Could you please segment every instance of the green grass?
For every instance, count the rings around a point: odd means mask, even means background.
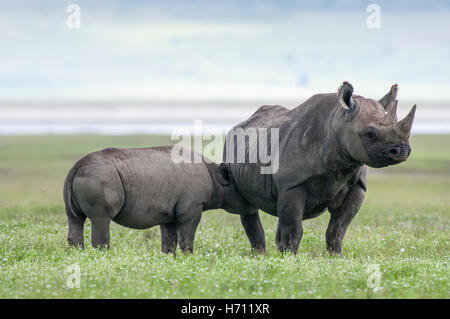
[[[370,172],[367,197],[358,215],[350,226],[344,241],[344,259],[329,257],[325,249],[324,235],[328,220],[328,213],[304,223],[304,235],[298,255],[280,254],[275,247],[276,218],[261,213],[262,221],[266,231],[267,255],[252,255],[238,216],[228,214],[221,210],[206,212],[197,231],[194,255],[165,255],[160,252],[159,229],[134,230],[111,224],[111,250],[94,250],[88,244],[86,250],[70,249],[66,241],[67,227],[62,198],[62,187],[66,173],[76,160],[86,153],[110,146],[137,147],[170,144],[168,137],[147,136],[105,137],[93,136],[0,137],[0,298],[277,298],[449,298],[449,274],[450,166],[450,136],[414,136],[412,140],[413,152],[408,162],[397,166]],[[81,270],[81,288],[67,288],[67,266],[78,264]],[[370,265],[377,265],[381,271],[380,289],[373,290],[367,286]],[[85,232],[86,242],[90,243],[90,225],[87,221]]]

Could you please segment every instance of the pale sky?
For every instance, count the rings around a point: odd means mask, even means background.
[[[303,1],[120,1],[56,1],[0,1],[0,100],[35,100],[58,99],[80,100],[153,99],[173,100],[194,99],[226,99],[230,100],[251,99],[302,99],[315,93],[335,91],[344,79],[354,84],[356,94],[380,98],[394,82],[400,85],[400,98],[410,100],[450,102],[450,5],[448,1],[364,1],[317,1],[310,3]],[[66,26],[67,6],[75,2],[81,7],[81,29],[70,29]],[[367,5],[377,3],[381,10],[381,28],[367,28]]]

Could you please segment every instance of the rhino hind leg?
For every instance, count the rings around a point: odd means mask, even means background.
[[[338,207],[330,210],[330,219],[326,234],[326,239],[327,249],[332,256],[336,254],[343,258],[342,247],[343,240],[347,229],[352,220],[358,212],[365,197],[365,191],[360,184],[356,184],[348,192],[342,204]]]
[[[177,226],[174,222],[169,224],[164,224],[160,225],[161,237],[161,251],[164,253],[175,253],[178,242]]]
[[[243,226],[247,236],[250,242],[252,250],[263,253],[265,252],[265,235],[264,230],[259,217],[258,211],[256,208],[252,214],[240,214],[241,223]]]
[[[276,245],[278,250],[280,250],[281,242],[281,228],[280,223],[277,224],[276,237]]]
[[[67,215],[68,219],[68,226],[69,230],[67,239],[69,243],[70,246],[84,248],[84,225],[86,218],[87,217],[83,215],[77,216],[70,214]]]

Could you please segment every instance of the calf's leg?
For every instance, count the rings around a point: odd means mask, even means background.
[[[98,248],[110,248],[110,225],[111,219],[108,217],[96,217],[91,219],[92,228],[91,231],[91,242],[93,247]]]
[[[178,241],[177,226],[174,222],[169,224],[164,224],[160,225],[161,237],[161,251],[164,253],[175,253]]]
[[[69,243],[70,246],[75,247],[79,247],[84,248],[84,225],[86,218],[87,217],[83,215],[79,216],[75,216],[72,214],[67,214],[68,220],[68,226],[69,230],[67,239]]]
[[[188,252],[192,253],[194,245],[195,233],[201,218],[201,212],[199,213],[191,214],[189,219],[179,223],[177,229],[180,249],[184,252]]]
[[[94,247],[110,247],[110,230],[109,228],[111,220],[117,216],[124,204],[125,195],[121,180],[115,165],[92,164],[82,170],[83,173],[74,177],[72,184],[72,191],[75,197],[80,210],[86,216],[91,220],[92,227],[91,232],[91,242]]]

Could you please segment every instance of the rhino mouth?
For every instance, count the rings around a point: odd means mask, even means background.
[[[381,168],[389,166],[398,164],[404,161],[405,160],[382,159],[377,159],[379,160],[374,161],[368,165],[374,168]]]
[[[392,165],[395,165],[400,163],[406,161],[409,156],[411,152],[411,148],[407,145],[392,146],[382,150],[378,152],[372,157],[371,162],[369,166],[376,168],[380,168]]]

